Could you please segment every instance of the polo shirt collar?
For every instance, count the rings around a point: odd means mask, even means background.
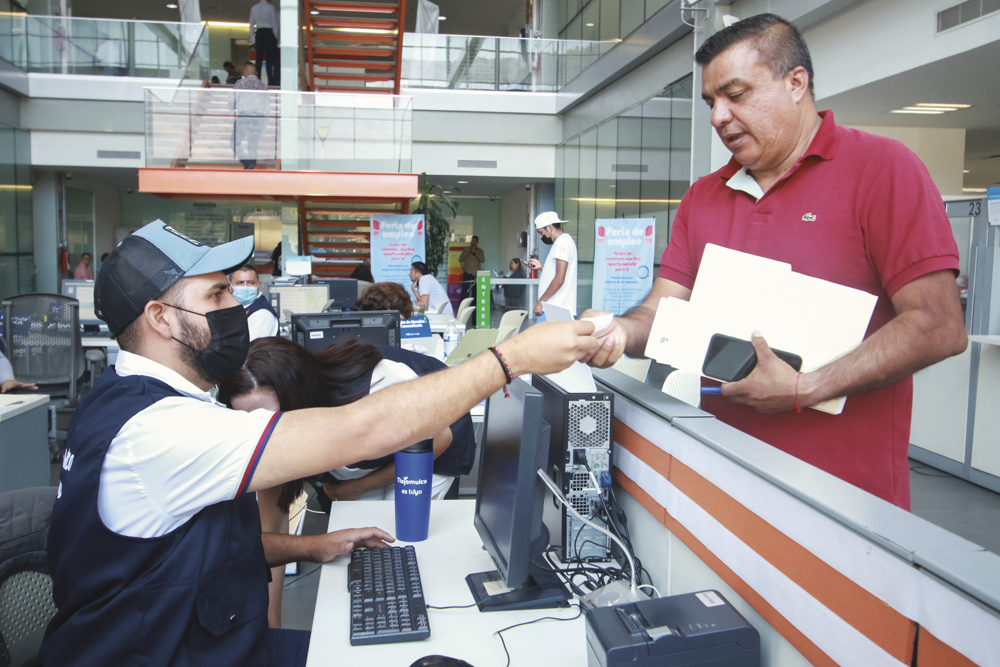
[[[806,158],[814,156],[824,160],[834,159],[836,152],[836,126],[832,109],[818,112],[822,120],[820,127],[805,153],[800,157],[792,171]],[[759,201],[764,195],[763,190],[754,178],[748,173],[748,169],[743,166],[733,156],[727,165],[720,170],[720,177],[726,180],[726,185],[735,190],[745,192]]]
[[[195,399],[210,403],[216,403],[209,392],[203,391],[179,374],[163,365],[140,355],[121,350],[118,354],[115,370],[119,376],[141,375],[151,377],[164,383],[180,393]]]

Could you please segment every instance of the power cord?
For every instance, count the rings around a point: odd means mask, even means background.
[[[454,609],[465,609],[475,607],[476,603],[466,605],[458,605],[442,606],[424,605],[429,609],[441,610]]]
[[[570,606],[576,607],[578,611],[576,615],[568,618],[552,617],[548,616],[512,625],[494,632],[499,636],[507,658],[506,667],[510,667],[511,658],[503,637],[502,633],[509,630],[522,626],[533,624],[544,620],[565,621],[570,621],[575,620],[583,614],[583,607],[578,603]]]

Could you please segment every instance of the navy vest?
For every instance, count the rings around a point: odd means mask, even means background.
[[[246,309],[246,313],[247,317],[260,310],[265,310],[271,313],[277,320],[277,315],[270,304],[267,298],[261,294]]]
[[[48,626],[40,656],[44,665],[73,666],[249,666],[268,664],[267,577],[258,510],[253,494],[207,507],[182,526],[159,538],[137,538],[118,535],[104,525],[97,510],[100,472],[111,441],[130,418],[161,399],[181,395],[165,383],[146,376],[121,376],[109,369],[77,409],[68,431],[67,450],[60,475],[61,495],[54,506],[48,538],[48,556],[54,584],[53,595],[59,610]]]

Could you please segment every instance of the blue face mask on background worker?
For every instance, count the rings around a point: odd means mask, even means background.
[[[238,301],[245,307],[249,306],[255,301],[258,296],[258,290],[256,286],[243,285],[233,286],[233,294]]]

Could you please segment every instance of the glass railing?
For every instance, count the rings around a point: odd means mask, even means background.
[[[556,92],[616,45],[619,41],[587,41],[406,33],[404,39],[401,87],[534,92]]]
[[[209,65],[209,42],[206,24],[115,20],[11,14],[0,15],[0,57],[29,72],[165,78],[174,79],[195,79],[200,82]]]
[[[402,96],[189,88],[145,88],[146,167],[239,168],[252,161],[255,169],[308,170],[339,172],[409,173],[411,169],[412,98]]]

